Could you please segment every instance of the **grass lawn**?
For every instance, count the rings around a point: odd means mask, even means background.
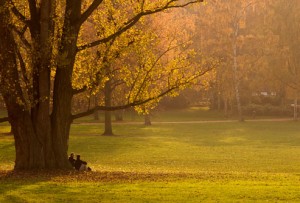
[[[14,152],[13,139],[4,132],[9,131],[9,127],[4,125],[0,126],[0,202],[300,202],[300,124],[293,122],[227,122],[229,123],[167,124],[157,124],[147,127],[137,124],[114,124],[115,137],[100,136],[103,131],[103,125],[78,124],[72,125],[70,141],[70,152],[80,153],[83,159],[87,161],[94,171],[89,173],[66,172],[22,173],[14,173],[7,171],[13,168]]]
[[[182,109],[170,111],[171,110],[161,111],[153,110],[151,113],[151,120],[155,122],[159,122],[166,121],[170,122],[177,121],[190,121],[213,120],[226,120],[227,118],[225,118],[223,113],[217,111],[211,110],[210,111],[208,107],[193,107],[186,109]],[[144,117],[131,110],[129,111],[130,110],[126,111],[123,111],[123,116],[124,122],[142,122],[144,121]],[[81,118],[75,120],[75,123],[96,122],[103,122],[104,120],[104,113],[100,111],[99,112],[99,121],[95,121],[93,116],[88,116]],[[233,118],[228,118],[230,119],[235,119]]]

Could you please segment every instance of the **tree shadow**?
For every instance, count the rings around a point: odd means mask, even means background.
[[[26,194],[49,193],[47,192],[56,193],[61,193],[65,192],[66,188],[62,187],[48,187],[54,184],[56,179],[61,179],[62,182],[64,179],[71,180],[67,177],[79,175],[77,171],[63,171],[55,170],[51,171],[47,170],[20,171],[11,170],[9,171],[0,171],[0,202],[1,200],[1,195],[4,202],[30,202],[30,200],[26,198]]]

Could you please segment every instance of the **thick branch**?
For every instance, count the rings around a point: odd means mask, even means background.
[[[136,99],[140,93],[146,82],[146,80],[151,72],[156,66],[160,60],[161,60],[163,56],[173,49],[177,48],[178,47],[180,46],[178,45],[177,45],[173,47],[171,47],[171,44],[173,40],[170,43],[168,48],[160,54],[151,66],[149,70],[146,73],[138,91],[135,97]],[[143,66],[144,68],[144,63]],[[132,88],[133,90],[133,87]]]
[[[24,15],[17,9],[15,5],[12,1],[13,0],[11,0],[8,2],[12,5],[11,10],[15,16],[25,24],[28,25],[28,21]]]
[[[73,115],[71,115],[71,118],[72,120],[83,117],[93,114],[96,110],[111,111],[126,109],[132,107],[141,105],[149,102],[167,95],[168,94],[177,89],[178,89],[183,86],[190,83],[197,78],[201,77],[202,76],[213,69],[213,67],[209,68],[198,74],[196,74],[187,80],[183,82],[177,84],[171,87],[158,95],[142,100],[136,101],[122,105],[118,106],[113,106],[109,107],[105,106],[97,106],[84,112]]]
[[[154,97],[151,97],[147,99],[140,101],[135,101],[131,103],[125,104],[124,105],[107,107],[108,106],[97,106],[93,108],[88,110],[88,111],[73,115],[71,117],[72,120],[86,116],[93,114],[96,110],[111,111],[126,109],[132,107],[141,105],[156,99],[164,96],[176,89],[179,87],[175,86],[177,87],[173,86],[175,87],[169,89]]]
[[[31,47],[31,45],[25,37],[24,34],[26,32],[27,26],[26,24],[25,27],[20,31],[16,28],[18,27],[12,26],[12,28],[16,33],[19,37],[21,41],[22,41],[25,46],[25,47],[30,49]]]
[[[9,118],[7,117],[2,117],[4,118],[0,118],[0,123],[7,122],[9,121]]]
[[[38,35],[38,31],[39,23],[38,25],[39,19],[38,12],[36,4],[36,1],[34,0],[27,0],[29,5],[30,14],[31,18],[30,20],[29,27],[31,31],[31,35],[35,37]]]
[[[78,89],[73,89],[72,94],[74,95],[79,94],[84,92],[88,89],[87,86],[82,87],[84,88]]]
[[[78,25],[82,25],[93,12],[93,11],[97,9],[99,5],[104,1],[102,0],[94,0],[93,2],[86,11],[82,14],[80,19],[78,23],[80,24]]]

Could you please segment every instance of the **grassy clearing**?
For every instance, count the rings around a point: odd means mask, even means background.
[[[191,107],[187,109],[183,109],[168,111],[155,111],[151,112],[151,120],[154,122],[161,122],[192,121],[203,121],[224,120],[236,120],[238,119],[236,115],[232,115],[229,117],[225,117],[223,112],[220,112],[215,110],[211,110],[207,107]],[[144,122],[144,117],[132,111],[124,111],[123,116],[124,122]],[[99,112],[99,120],[95,121],[93,116],[88,116],[75,120],[75,123],[100,123],[104,121],[104,116],[103,112]],[[277,117],[263,116],[257,116],[256,119],[266,119],[275,118]],[[252,119],[252,116],[245,116],[245,120]],[[279,116],[280,119],[283,116]]]
[[[190,121],[211,120],[227,120],[221,112],[213,111],[206,107],[190,107],[192,108],[169,111],[153,111],[151,114],[151,120],[155,122],[168,121]],[[143,122],[144,117],[132,111],[124,111],[123,116],[124,122]],[[78,119],[75,120],[76,123],[91,122],[103,122],[104,120],[104,116],[103,112],[99,112],[99,121],[95,121],[93,116],[88,116]]]
[[[80,152],[85,159],[89,159],[95,169],[112,171],[136,171],[143,172],[147,171],[168,172],[184,172],[195,173],[199,171],[204,171],[229,172],[233,171],[242,172],[275,172],[275,173],[300,171],[300,165],[295,163],[300,163],[299,136],[300,127],[296,123],[288,122],[281,123],[279,122],[251,122],[247,123],[220,123],[198,124],[159,124],[154,126],[146,127],[139,125],[118,125],[114,126],[117,136],[109,137],[100,136],[103,130],[102,126],[78,125],[73,126],[72,131],[73,136],[70,142],[70,151]],[[89,132],[89,136],[86,136],[84,132]]]
[[[7,135],[0,135],[0,163],[0,202],[38,202],[42,200],[48,202],[193,202],[300,202],[300,124],[293,122],[250,122],[240,123],[235,122],[231,123],[173,124],[158,124],[147,127],[136,124],[115,124],[114,129],[116,136],[100,136],[103,131],[103,125],[76,124],[71,127],[70,152],[80,153],[83,159],[87,160],[95,172],[89,173],[63,172],[59,173],[21,174],[13,174],[4,171],[13,167],[14,152],[13,139]],[[4,129],[1,125],[1,133],[9,131],[8,127]]]

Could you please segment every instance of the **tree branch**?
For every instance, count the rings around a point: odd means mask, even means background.
[[[32,36],[37,37],[39,24],[39,19],[38,12],[36,4],[36,0],[27,0],[29,5],[30,14],[31,18],[29,23],[29,27],[31,31],[31,35],[34,35]]]
[[[88,110],[88,111],[76,114],[71,116],[71,118],[72,120],[86,116],[93,114],[95,110],[112,111],[126,109],[132,107],[144,104],[148,102],[164,96],[174,90],[178,88],[179,87],[174,87],[169,89],[155,97],[151,97],[147,99],[140,101],[136,101],[126,104],[118,106],[113,106],[109,107],[105,106],[97,106],[93,108]]]
[[[9,118],[7,117],[2,117],[4,118],[0,118],[0,123],[7,122],[9,121]]]
[[[82,12],[81,18],[80,18],[78,23],[80,24],[78,25],[82,25],[88,18],[93,12],[94,10],[98,8],[98,6],[104,1],[102,0],[94,0],[92,4],[89,7],[83,14]]]
[[[208,72],[213,69],[213,67],[209,67],[211,68],[208,68],[202,72],[198,74],[196,74],[187,80],[177,84],[160,93],[160,94],[153,97],[150,97],[146,99],[132,102],[123,105],[117,106],[113,106],[109,107],[105,106],[97,106],[84,112],[73,115],[71,115],[71,118],[72,120],[90,115],[94,113],[94,111],[98,110],[107,111],[112,111],[126,109],[132,107],[138,106],[154,100],[160,98],[185,85],[190,83],[197,78],[201,77],[202,76]]]
[[[72,92],[73,95],[79,94],[84,92],[88,89],[87,86],[82,87],[84,88],[78,89],[73,89]]]
[[[131,28],[132,27],[144,16],[150,15],[156,13],[169,9],[176,8],[180,8],[185,7],[191,4],[202,2],[204,1],[202,0],[196,0],[188,2],[183,4],[177,5],[171,5],[171,3],[178,1],[176,0],[171,0],[165,4],[165,6],[151,10],[142,11],[135,16],[133,17],[125,23],[123,27],[122,27],[116,32],[105,38],[101,39],[95,41],[78,47],[77,50],[80,51],[84,50],[88,48],[94,47],[104,43],[106,43],[120,35]]]
[[[25,37],[24,34],[25,33],[28,26],[26,24],[23,29],[20,31],[16,28],[18,27],[12,26],[12,28],[20,38],[23,43],[25,46],[26,47],[30,49],[31,49],[31,45]]]
[[[11,10],[15,16],[25,24],[28,25],[28,21],[24,15],[18,10],[12,0],[9,0],[9,3],[12,5]]]

